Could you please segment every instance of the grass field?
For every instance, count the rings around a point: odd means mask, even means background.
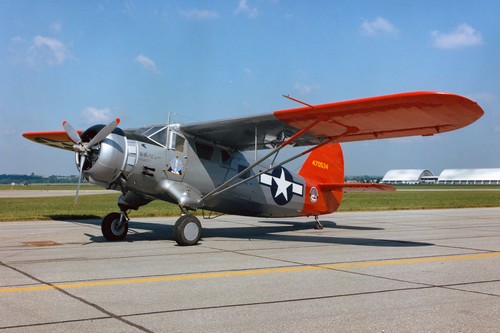
[[[110,194],[80,196],[78,200],[78,206],[74,209],[73,204],[74,198],[69,196],[63,197],[9,198],[0,198],[0,221],[39,220],[81,219],[100,219],[111,212],[119,211],[117,204],[118,193]],[[139,211],[131,213],[131,216],[141,217],[164,216],[174,216],[179,214],[179,208],[175,205],[170,204],[160,201],[155,201],[146,206],[142,207]]]
[[[412,187],[401,187],[401,191],[392,192],[354,193],[345,193],[343,201],[339,211],[364,211],[387,210],[427,209],[461,208],[470,207],[500,207],[500,186],[465,186],[448,188],[431,186],[427,187]],[[117,202],[118,193],[111,194],[80,196],[78,207],[73,208],[73,197],[16,198],[0,198],[0,221],[22,221],[45,220],[74,219],[100,219],[111,212],[118,211]],[[159,201],[155,201],[130,214],[131,218],[138,217],[175,216],[179,215],[179,208],[175,205]],[[74,189],[74,186],[52,186],[48,189]],[[27,186],[32,189],[47,189],[47,187],[34,187]],[[89,187],[85,189],[94,189]]]
[[[483,207],[496,207],[500,206],[500,191],[495,191],[473,190],[469,189],[466,191],[447,191],[438,190],[440,191],[429,190],[385,192],[375,193],[345,193],[342,204],[339,211],[357,211],[388,210],[428,209],[460,208]]]
[[[20,190],[24,191],[35,190],[76,190],[77,184],[33,184],[28,186],[16,185],[14,186],[10,185],[0,184],[0,191],[5,190],[14,190],[18,191]],[[102,190],[103,188],[97,185],[87,183],[81,184],[81,189],[90,190]]]

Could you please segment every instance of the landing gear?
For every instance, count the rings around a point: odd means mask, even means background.
[[[316,214],[315,219],[316,223],[315,224],[314,229],[319,230],[323,229],[324,227],[324,226],[319,219],[319,218]]]
[[[105,238],[110,241],[115,241],[122,240],[126,237],[128,230],[128,218],[125,212],[119,213],[115,212],[109,214],[102,220],[101,227],[102,233]]]
[[[173,237],[176,242],[181,246],[188,246],[197,244],[201,236],[202,227],[200,221],[196,217],[192,215],[187,214],[181,216],[176,222],[173,229]]]

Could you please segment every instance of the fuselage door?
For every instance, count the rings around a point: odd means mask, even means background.
[[[187,141],[183,135],[170,129],[168,132],[167,143],[167,158],[166,173],[168,178],[174,180],[181,181],[184,177],[187,170],[188,154],[187,155],[188,146]]]

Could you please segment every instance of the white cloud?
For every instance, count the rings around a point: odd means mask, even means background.
[[[107,124],[111,122],[116,117],[113,117],[111,109],[107,108],[103,108],[99,109],[94,107],[87,107],[83,110],[82,110],[81,114],[85,122],[90,125],[101,124]]]
[[[152,72],[157,73],[158,73],[155,62],[147,56],[140,54],[135,59],[135,61],[139,64],[145,69]]]
[[[482,45],[483,41],[482,39],[482,35],[469,25],[465,23],[456,27],[452,32],[446,33],[442,33],[438,31],[432,31],[431,35],[434,47],[441,49],[455,49],[465,47]]]
[[[255,18],[259,15],[258,10],[256,7],[250,7],[247,2],[247,0],[239,0],[238,7],[235,12],[237,15],[242,14],[246,15],[250,18]]]
[[[372,21],[364,20],[361,25],[361,31],[362,35],[367,36],[376,36],[380,34],[397,34],[398,30],[393,24],[386,19],[381,17],[378,17]]]
[[[27,60],[30,65],[34,66],[38,64],[43,63],[50,65],[60,65],[72,57],[70,52],[64,44],[64,43],[57,39],[48,37],[40,36],[35,36],[32,41],[32,43],[28,51],[28,56]]]
[[[245,74],[248,78],[252,78],[254,75],[252,69],[248,68],[244,68],[243,70]]]
[[[302,95],[306,95],[314,91],[316,91],[320,90],[321,87],[319,85],[315,84],[310,84],[296,83],[294,86],[295,91],[299,94]]]
[[[13,127],[8,124],[3,124],[0,128],[0,134],[3,135],[9,136],[18,134],[18,130],[17,129]]]
[[[136,12],[136,3],[131,0],[125,0],[123,4],[122,12],[128,15],[131,15]]]
[[[219,14],[215,11],[208,10],[202,9],[192,9],[190,10],[184,10],[180,12],[183,17],[190,20],[213,20],[219,18]]]
[[[62,30],[62,25],[61,23],[56,21],[51,24],[49,28],[51,32],[56,33],[60,33]]]

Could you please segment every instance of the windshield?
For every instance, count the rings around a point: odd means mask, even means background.
[[[161,126],[153,126],[136,129],[134,132],[145,136],[159,144],[166,147],[167,133],[168,126],[163,125]]]

